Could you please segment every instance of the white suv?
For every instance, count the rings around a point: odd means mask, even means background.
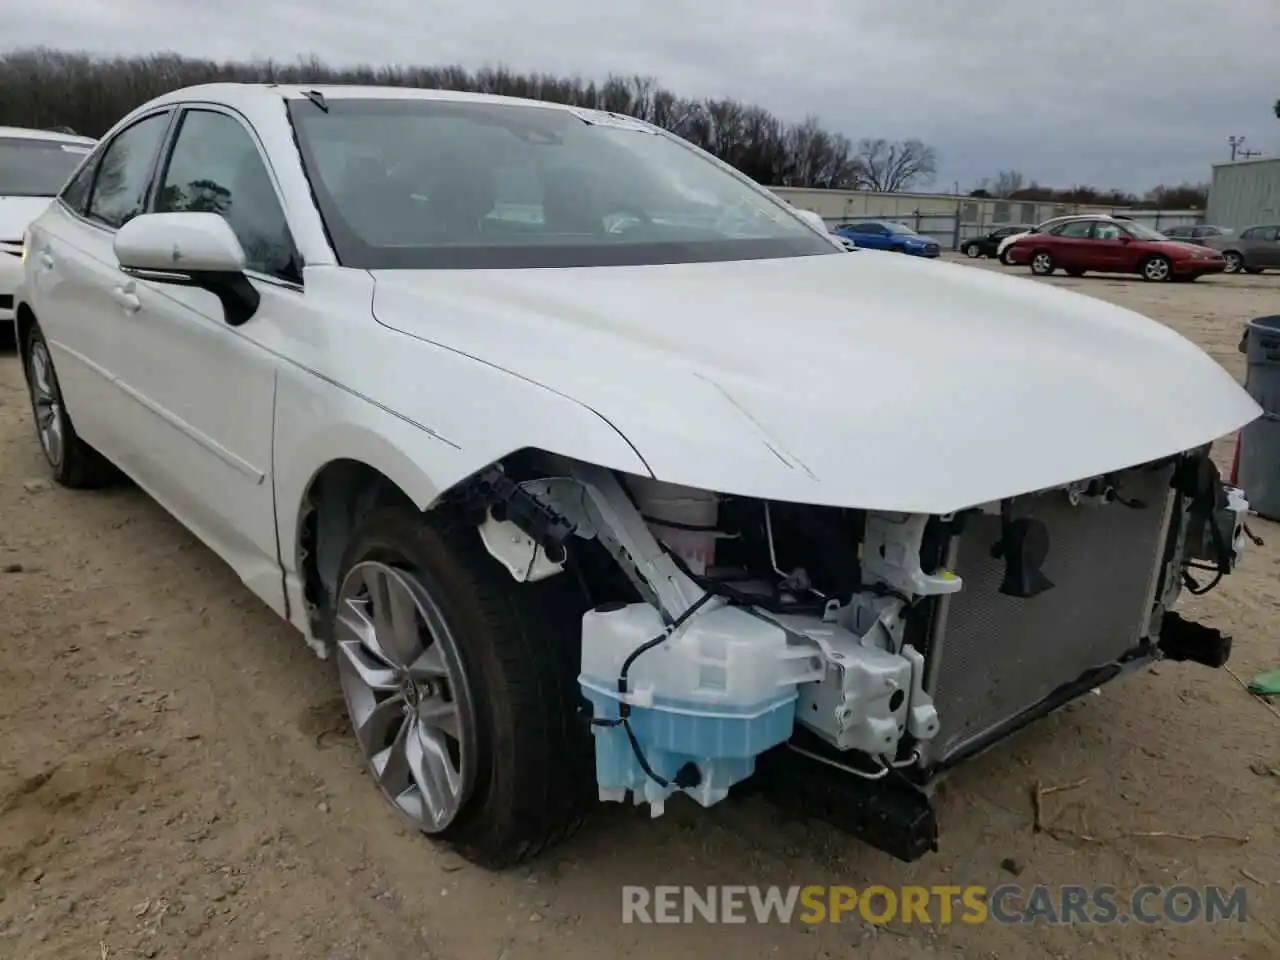
[[[28,225],[45,209],[92,147],[95,141],[89,138],[51,131],[0,126],[0,325],[9,326],[13,320],[14,295],[21,276],[21,256],[23,235]]]

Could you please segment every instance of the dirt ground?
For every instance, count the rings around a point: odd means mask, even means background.
[[[1259,960],[1280,955],[1280,719],[1221,670],[1165,663],[1102,689],[978,759],[944,785],[940,798],[941,852],[906,866],[820,824],[787,820],[758,798],[733,799],[708,812],[677,802],[657,821],[629,807],[604,807],[577,839],[531,867],[498,876],[474,868],[402,828],[366,777],[342,723],[342,706],[331,673],[214,556],[135,488],[85,494],[51,487],[33,430],[17,359],[0,359],[0,618],[6,635],[0,663],[0,958],[433,958],[461,960],[703,958],[718,950],[739,958],[1054,957],[1231,957]],[[1139,926],[870,925],[856,918],[836,926],[622,925],[620,887],[625,884],[984,884],[1038,884],[1244,884],[1250,894],[1248,923]],[[1235,374],[1244,372],[1236,346],[1244,320],[1280,309],[1280,275],[1165,285],[1092,277],[1048,281],[1142,310],[1191,337]],[[1252,525],[1266,541],[1218,591],[1185,607],[1236,636],[1232,667],[1242,679],[1280,664],[1280,528],[1259,519]],[[1046,819],[1105,842],[1033,832],[1032,786],[1088,782],[1044,799]],[[1180,833],[1182,838],[1134,836],[1137,831]]]

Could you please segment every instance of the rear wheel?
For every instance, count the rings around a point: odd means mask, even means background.
[[[1168,258],[1157,255],[1146,258],[1141,265],[1140,272],[1144,280],[1152,282],[1162,282],[1169,281],[1172,277],[1172,265]]]
[[[1225,262],[1225,273],[1238,273],[1243,269],[1244,265],[1242,255],[1236,251],[1226,251],[1223,255]]]
[[[594,782],[590,733],[577,713],[581,604],[567,575],[534,584],[519,584],[484,551],[476,530],[401,507],[386,507],[371,512],[349,544],[340,568],[340,589],[327,624],[356,743],[382,793],[409,826],[455,847],[462,856],[485,867],[500,868],[528,859],[574,832],[589,806]]]
[[[63,399],[53,362],[45,339],[38,326],[32,326],[25,352],[25,370],[30,402],[41,447],[56,482],[66,487],[87,489],[101,487],[118,478],[119,474],[111,464],[77,435]]]
[[[976,243],[970,242],[964,246],[963,251],[968,258],[975,259],[981,257],[981,247]]]
[[[1009,252],[1010,248],[1006,248],[998,252],[997,258],[1002,264],[1007,266],[1012,265],[1011,261],[1009,258]]]
[[[1050,253],[1044,250],[1037,250],[1032,255],[1030,261],[1030,268],[1033,274],[1040,276],[1048,276],[1052,274],[1056,268],[1054,261]]]

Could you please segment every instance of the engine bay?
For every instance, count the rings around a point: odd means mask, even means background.
[[[1204,591],[1191,570],[1230,573],[1244,547],[1248,506],[1241,493],[1223,484],[1205,450],[943,516],[900,514],[764,501],[687,488],[570,461],[504,465],[477,478],[465,495],[487,549],[517,580],[532,581],[573,571],[584,591],[580,686],[590,709],[600,799],[646,803],[655,817],[677,791],[708,807],[756,772],[757,760],[783,750],[867,783],[889,780],[921,790],[959,758],[1136,664],[1164,655],[1210,662],[1223,657],[1220,637],[1173,630],[1162,652],[1162,626],[1181,624],[1169,610],[1181,590]]]

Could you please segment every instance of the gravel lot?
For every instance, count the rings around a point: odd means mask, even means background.
[[[363,774],[330,672],[217,559],[135,488],[79,494],[50,486],[31,423],[18,360],[0,356],[0,507],[8,518],[0,538],[0,601],[8,651],[0,661],[0,957],[433,958],[456,960],[703,958],[715,951],[739,957],[1074,957],[1091,948],[1108,957],[1277,957],[1280,944],[1280,719],[1246,694],[1228,672],[1165,664],[1103,689],[980,758],[946,784],[940,799],[942,850],[907,866],[817,824],[784,821],[758,798],[739,799],[707,812],[677,802],[656,822],[631,808],[607,807],[575,841],[529,869],[492,876],[405,832]],[[859,920],[821,927],[625,926],[619,922],[622,884],[1006,884],[1246,884],[1250,922],[1183,926],[870,926]],[[1163,285],[1092,277],[1046,281],[1139,309],[1191,337],[1234,373],[1243,374],[1236,346],[1243,321],[1280,307],[1280,275]],[[1221,589],[1188,608],[1236,634],[1233,669],[1243,678],[1280,664],[1279,528],[1254,521],[1266,542]],[[1084,784],[1044,799],[1046,817],[1073,834],[1033,833],[1032,786],[1076,783]],[[1225,839],[1133,836],[1138,831],[1222,835]]]

